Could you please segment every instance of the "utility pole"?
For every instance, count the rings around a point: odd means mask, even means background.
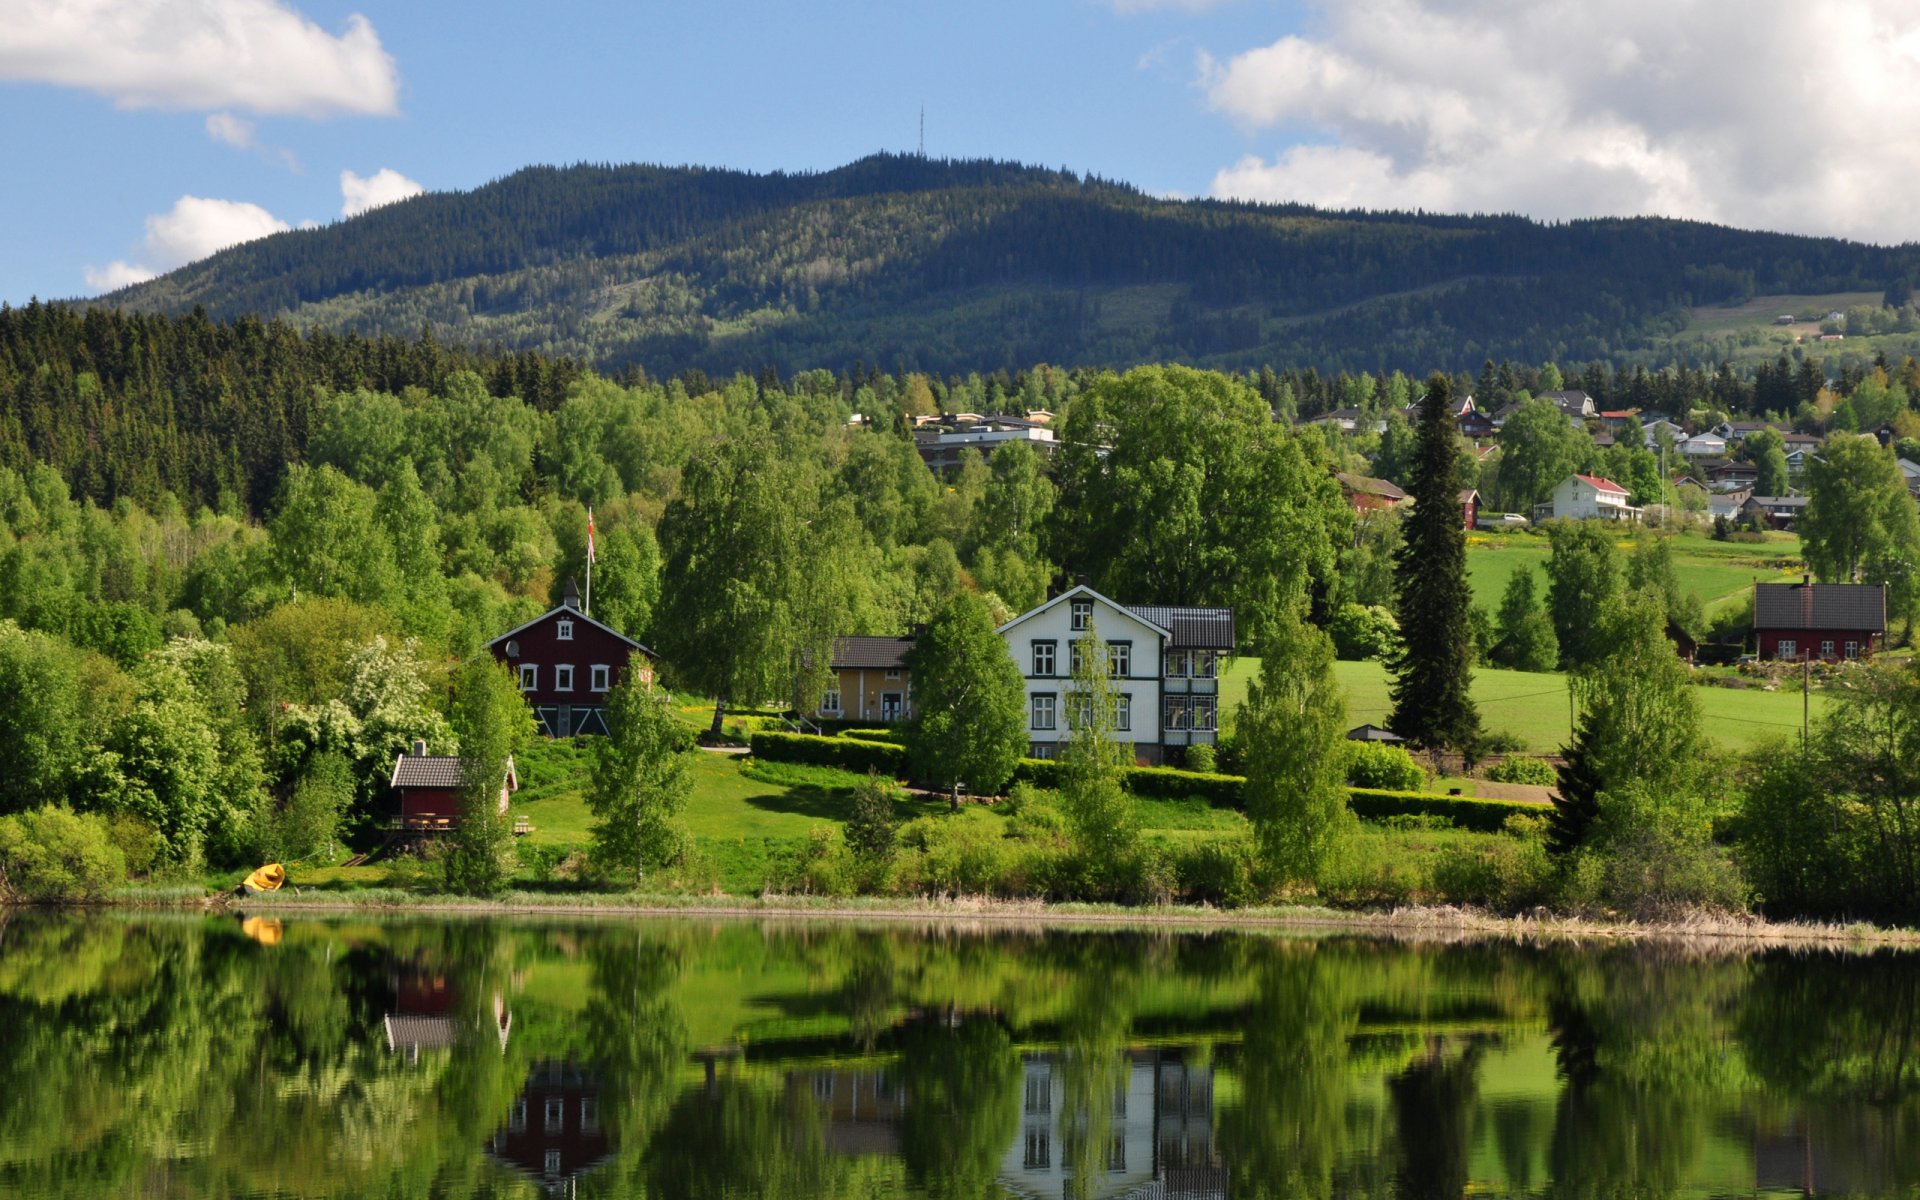
[[[923,160],[926,156],[925,143],[925,109],[923,103],[920,108],[919,121],[918,154]]]
[[[1810,647],[1802,654],[1803,668],[1803,715],[1802,746],[1803,758],[1807,752],[1809,744],[1810,706],[1810,670],[1811,652]]]

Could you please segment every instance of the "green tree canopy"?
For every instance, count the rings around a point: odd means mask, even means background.
[[[977,794],[997,794],[1010,778],[1027,746],[1024,680],[979,596],[962,590],[950,597],[919,637],[907,660],[913,684],[915,719],[907,734],[909,753],[921,778],[943,786],[963,781]]]
[[[460,748],[459,820],[444,865],[448,890],[471,895],[494,895],[505,889],[515,863],[511,829],[501,798],[509,760],[533,733],[532,715],[510,671],[487,654],[479,654],[462,667],[456,679],[451,724]]]
[[[1556,520],[1547,525],[1551,549],[1546,566],[1548,578],[1547,605],[1563,663],[1573,669],[1597,661],[1608,649],[1605,631],[1606,618],[1621,589],[1620,567],[1612,533],[1603,521]]]
[[[610,874],[640,882],[647,870],[677,861],[684,853],[690,838],[678,817],[692,791],[691,738],[671,710],[671,696],[641,679],[649,664],[643,655],[635,653],[620,682],[608,693],[605,710],[609,735],[595,741],[592,780],[586,803],[596,818],[593,830],[595,860]]]
[[[1256,831],[1264,864],[1280,882],[1314,882],[1338,844],[1341,832],[1349,820],[1344,774],[1346,709],[1343,691],[1333,673],[1333,645],[1326,633],[1295,618],[1275,624],[1261,650],[1261,670],[1238,714],[1235,727],[1246,765],[1245,806]]]
[[[1807,563],[1822,582],[1875,582],[1888,586],[1888,614],[1904,616],[1911,625],[1920,588],[1920,516],[1892,454],[1870,436],[1833,435],[1807,469],[1809,500],[1798,526]]]

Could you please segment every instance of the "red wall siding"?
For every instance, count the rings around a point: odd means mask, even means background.
[[[632,648],[624,641],[575,615],[572,641],[557,638],[557,627],[564,614],[552,613],[531,627],[515,635],[520,651],[518,658],[508,657],[504,640],[491,648],[496,658],[517,673],[523,663],[539,666],[538,688],[522,693],[531,705],[597,706],[604,703],[605,693],[592,691],[591,667],[597,663],[612,667],[611,683],[617,684],[622,679]],[[571,664],[574,668],[574,687],[570,692],[555,689],[556,665]]]
[[[420,818],[457,817],[459,810],[458,793],[453,789],[434,789],[415,787],[401,788],[401,816],[406,819]]]
[[[1768,660],[1781,658],[1779,643],[1783,638],[1797,642],[1793,661],[1799,661],[1810,653],[1816,659],[1826,658],[1836,661],[1844,659],[1846,642],[1852,639],[1862,644],[1861,657],[1866,657],[1879,648],[1881,634],[1860,631],[1816,630],[1797,630],[1789,631],[1765,630],[1758,633],[1759,657]],[[1821,656],[1821,642],[1830,640],[1835,644],[1832,656]]]

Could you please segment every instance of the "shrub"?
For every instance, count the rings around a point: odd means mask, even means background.
[[[1392,613],[1382,606],[1366,606],[1351,603],[1340,606],[1326,627],[1334,645],[1337,658],[1350,661],[1385,658],[1397,647],[1400,633],[1399,625]]]
[[[1006,837],[1031,844],[1063,849],[1071,844],[1071,824],[1049,794],[1043,793],[1027,784],[1015,784],[1009,799],[1010,812],[1005,833]]]
[[[1418,792],[1427,785],[1427,773],[1403,747],[1383,743],[1353,741],[1345,747],[1347,781],[1352,787],[1393,791]]]
[[[898,806],[900,791],[892,782],[872,772],[854,789],[850,814],[844,832],[845,840],[856,857],[871,863],[891,861],[894,853]]]
[[[995,822],[975,820],[965,813],[920,817],[903,825],[899,832],[899,844],[916,852],[912,862],[902,864],[903,882],[912,890],[921,894],[954,896],[1004,894],[1002,883],[1012,854]]]
[[[783,892],[840,897],[854,893],[858,874],[851,856],[838,832],[827,826],[816,826],[809,831],[808,839],[797,850],[789,851],[776,860],[770,883]]]
[[[1485,778],[1495,782],[1542,786],[1554,786],[1557,782],[1556,770],[1543,759],[1513,754],[1485,769]]]
[[[1186,752],[1185,769],[1204,774],[1217,774],[1217,756],[1214,746],[1204,743],[1189,747]]]
[[[1124,772],[1122,783],[1126,790],[1137,796],[1165,799],[1201,798],[1215,807],[1239,809],[1243,805],[1242,792],[1245,781],[1242,777],[1160,767],[1136,767]]]
[[[1578,906],[1614,908],[1637,920],[1670,918],[1701,909],[1737,912],[1746,910],[1749,890],[1728,854],[1711,842],[1711,821],[1702,798],[1638,783],[1600,794],[1597,823],[1571,874],[1568,901]]]
[[[1181,894],[1187,901],[1227,907],[1244,907],[1259,898],[1256,883],[1257,846],[1250,836],[1192,842],[1175,850],[1172,855],[1172,867]]]
[[[1490,833],[1502,831],[1510,818],[1516,815],[1538,820],[1545,806],[1517,801],[1508,801],[1356,788],[1349,791],[1349,807],[1357,816],[1367,820],[1380,820],[1398,815],[1429,815],[1443,818],[1456,827]]]
[[[109,823],[99,815],[75,813],[64,806],[50,806],[0,819],[0,897],[51,903],[96,900],[126,881],[126,858],[113,841]]]
[[[1437,897],[1454,903],[1475,904],[1503,912],[1513,912],[1536,906],[1550,897],[1553,878],[1553,863],[1539,835],[1494,837],[1474,844],[1446,847],[1432,869],[1433,887]]]
[[[836,767],[861,773],[875,771],[897,779],[907,772],[907,757],[903,747],[893,744],[866,741],[849,737],[824,737],[761,730],[751,737],[751,752],[756,758]]]
[[[1026,783],[1051,790],[1059,787],[1060,776],[1058,761],[1023,757],[1016,766],[1013,778],[1014,783]]]
[[[896,728],[882,728],[849,728],[833,731],[836,736],[866,741],[904,745],[904,734]]]

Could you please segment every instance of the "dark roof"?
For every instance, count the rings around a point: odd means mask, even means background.
[[[1236,645],[1233,610],[1225,608],[1204,608],[1146,605],[1126,605],[1126,609],[1141,618],[1171,632],[1168,647],[1172,649],[1207,649],[1233,651]]]
[[[1395,743],[1405,741],[1405,739],[1387,729],[1369,723],[1358,726],[1346,733],[1346,740]]]
[[[594,626],[610,634],[650,657],[654,657],[653,652],[644,645],[581,611],[576,604],[563,603],[491,640],[487,645],[491,647],[512,638],[550,619],[562,616]]]
[[[1754,629],[1811,630],[1852,630],[1885,632],[1885,585],[1870,584],[1756,583]]]
[[[915,646],[916,639],[912,637],[848,636],[835,639],[830,669],[902,669],[905,665],[905,655]]]
[[[1394,500],[1404,500],[1408,495],[1403,489],[1386,480],[1345,472],[1336,472],[1336,478],[1350,492],[1372,495]]]
[[[1810,497],[1800,496],[1767,496],[1755,495],[1750,497],[1748,503],[1767,508],[1803,508],[1807,506]]]
[[[458,788],[461,782],[461,761],[457,756],[443,755],[417,756],[403,753],[398,759],[391,780],[392,787]]]

